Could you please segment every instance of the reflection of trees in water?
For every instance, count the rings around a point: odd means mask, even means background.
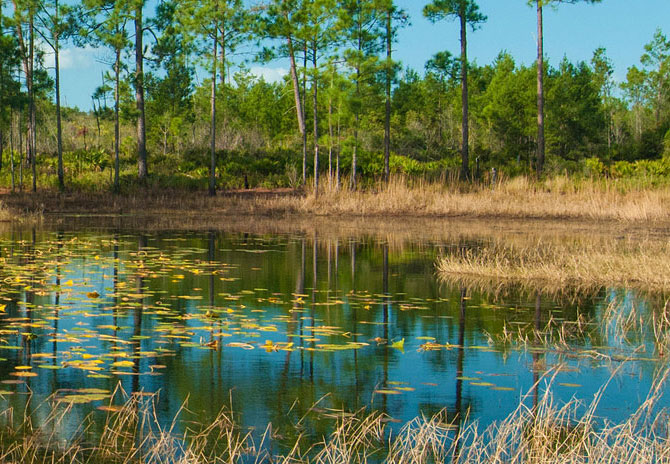
[[[132,379],[131,388],[131,392],[135,393],[140,391],[140,354],[142,342],[142,323],[144,307],[146,303],[144,295],[145,281],[144,274],[145,272],[143,254],[145,248],[147,248],[147,237],[141,234],[138,239],[138,265],[137,282],[137,293],[142,296],[139,299],[138,304],[133,313],[133,345],[132,349],[133,355]]]
[[[536,350],[534,350],[532,355],[533,363],[532,367],[533,379],[533,410],[537,409],[539,394],[538,390],[539,386],[539,380],[541,376],[541,372],[544,370],[543,361],[543,356]],[[542,320],[541,295],[538,291],[536,298],[534,317],[535,323],[534,322],[535,332],[535,342],[538,346],[540,343],[539,335],[542,327]]]
[[[358,350],[354,350],[353,354],[354,366],[354,404],[356,409],[360,407],[359,402],[361,387],[359,375],[359,367]],[[349,242],[350,254],[351,292],[355,294],[356,290],[356,242],[352,240]],[[358,341],[358,307],[355,305],[350,307],[351,312],[353,339],[356,344]]]
[[[550,295],[539,297],[521,288],[498,291],[437,283],[429,248],[408,246],[396,253],[390,243],[367,240],[329,240],[319,235],[267,239],[209,232],[168,247],[157,237],[129,237],[125,243],[116,234],[106,256],[113,255],[113,310],[108,314],[115,327],[133,324],[127,331],[114,329],[114,337],[151,335],[152,324],[174,322],[177,316],[195,312],[195,303],[179,299],[170,300],[156,292],[166,290],[170,295],[195,294],[193,288],[206,287],[201,296],[210,309],[244,304],[248,310],[261,309],[268,312],[258,319],[285,316],[277,325],[296,346],[311,348],[330,339],[315,333],[323,341],[306,341],[295,334],[315,337],[314,324],[336,326],[351,334],[351,340],[371,343],[366,349],[329,353],[300,350],[276,353],[242,353],[233,349],[201,350],[170,344],[176,355],[160,361],[167,366],[162,377],[132,376],[132,391],[164,385],[163,400],[176,405],[190,392],[194,410],[208,410],[226,402],[233,387],[233,406],[240,411],[262,410],[273,422],[282,423],[296,398],[302,399],[292,411],[290,420],[298,420],[324,392],[333,392],[323,405],[352,409],[367,404],[376,385],[392,379],[400,353],[370,340],[379,337],[386,340],[421,335],[435,336],[439,343],[458,344],[456,349],[423,353],[421,362],[455,380],[433,405],[426,403],[421,408],[443,407],[447,395],[450,418],[461,418],[473,403],[461,378],[468,365],[464,345],[482,343],[482,329],[494,335],[508,322],[527,323],[530,330],[544,329],[553,309],[568,321],[583,317],[590,321],[600,317],[593,305],[603,294],[583,296],[558,308]],[[56,280],[54,314],[58,316],[59,304],[68,304],[58,289],[68,268],[81,264],[74,259],[72,264],[45,264],[51,259],[38,254],[47,247],[33,235],[16,254],[26,274],[34,269],[31,288],[38,290],[43,275]],[[8,317],[42,317],[39,311],[27,311],[29,299],[40,305],[40,295],[14,291],[6,309]],[[169,277],[149,278],[150,269],[161,269],[155,258],[160,252],[146,246],[150,243],[177,263],[166,272],[187,274],[183,281],[173,282]],[[85,380],[86,372],[44,372],[32,382],[45,384],[44,379],[51,379],[51,390],[70,379]],[[282,305],[259,302],[256,295],[244,295],[241,290],[264,287],[284,295]],[[125,280],[143,296],[134,308],[119,301],[119,284]],[[395,397],[375,396],[376,405],[394,414],[403,414],[408,407]],[[29,349],[37,351],[49,338],[40,336],[31,342],[26,350],[12,353],[15,363],[24,363]],[[67,244],[61,232],[52,250],[68,258],[77,255],[75,245]],[[146,269],[135,269],[126,276],[121,266],[137,246],[137,259]],[[210,271],[199,275],[178,270],[181,260],[206,266]],[[157,348],[153,340],[133,340],[132,355]],[[169,316],[152,314],[150,308],[159,297]],[[290,294],[305,294],[305,280],[311,281],[311,295],[304,298],[310,307]],[[92,237],[88,254],[98,253],[103,237]],[[210,325],[209,342],[216,339],[215,324],[228,319],[223,315]],[[537,352],[533,357],[533,378],[542,374],[535,367],[543,362]],[[131,371],[140,374],[144,362],[137,356]],[[241,253],[235,250],[243,246],[248,250],[273,250],[265,253]],[[234,304],[224,299],[226,293],[241,297]],[[9,362],[0,364],[0,374],[8,375]],[[217,283],[219,275],[242,279]],[[60,348],[56,341],[45,349],[55,352]],[[271,392],[258,398],[257,390],[264,388]],[[50,329],[58,332],[58,320],[52,321]],[[240,358],[254,363],[240,368]],[[336,343],[348,341],[340,337],[331,339]],[[486,310],[488,304],[502,307]],[[234,262],[240,267],[225,267]]]
[[[60,263],[63,258],[62,253],[63,242],[64,236],[63,232],[59,230],[56,237],[57,247],[55,270],[55,282],[56,286],[54,298],[53,326],[52,327],[53,334],[52,351],[52,366],[57,366],[58,344],[58,328],[60,307],[61,287],[61,267]],[[52,386],[51,390],[54,391],[58,389],[58,373],[55,369],[52,375]]]
[[[454,411],[456,427],[455,434],[457,441],[454,448],[454,461],[458,461],[461,445],[461,435],[462,425],[467,415],[463,413],[463,383],[464,369],[465,347],[465,331],[466,309],[466,300],[467,292],[465,287],[461,287],[460,292],[459,330],[458,341],[458,356],[456,372],[456,377],[455,400]]]
[[[384,243],[382,246],[382,296],[383,326],[383,338],[389,345],[391,341],[389,338],[390,311],[391,304],[388,295],[389,290],[388,273],[388,244]],[[383,351],[383,376],[382,385],[387,386],[389,379],[388,375],[389,349],[385,348]],[[382,395],[382,411],[386,414],[388,414],[387,395]]]

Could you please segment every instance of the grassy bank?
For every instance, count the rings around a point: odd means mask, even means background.
[[[331,421],[331,433],[326,436],[308,438],[298,430],[294,438],[278,435],[271,425],[255,434],[240,426],[230,411],[222,410],[212,423],[203,424],[189,419],[187,408],[169,424],[160,423],[155,412],[155,397],[132,394],[124,403],[98,407],[107,411],[102,419],[100,410],[86,417],[69,439],[63,427],[81,398],[88,400],[87,395],[65,395],[57,393],[34,412],[42,417],[38,424],[25,415],[10,425],[17,412],[10,410],[0,412],[5,424],[0,429],[0,459],[4,462],[30,462],[35,464],[61,462],[124,463],[128,462],[200,464],[253,462],[341,464],[373,462],[418,464],[444,462],[471,464],[506,462],[510,464],[607,463],[670,462],[670,440],[667,429],[667,412],[656,408],[665,380],[660,378],[637,411],[617,424],[599,419],[596,413],[602,389],[590,404],[582,405],[574,401],[561,405],[554,403],[550,390],[538,391],[539,383],[521,401],[517,409],[506,418],[484,429],[468,419],[467,414],[449,420],[446,410],[431,417],[421,417],[409,422],[395,433],[388,428],[389,417],[379,413],[333,413],[321,420]],[[94,417],[98,417],[98,432],[94,433]],[[107,395],[97,392],[97,398]]]
[[[50,189],[34,193],[3,193],[0,200],[14,215],[42,213],[46,215],[70,213],[78,214],[177,215],[185,220],[195,220],[202,215],[308,216],[389,217],[454,218],[489,218],[591,221],[607,221],[624,223],[651,222],[670,222],[670,186],[651,186],[612,180],[575,180],[562,177],[555,177],[539,183],[520,176],[494,185],[467,185],[456,183],[446,184],[401,178],[397,178],[388,184],[379,183],[364,190],[353,191],[325,186],[316,197],[311,189],[241,190],[220,191],[218,196],[211,198],[201,191],[135,187],[128,189],[121,195],[113,195],[108,192],[72,192],[61,194]]]

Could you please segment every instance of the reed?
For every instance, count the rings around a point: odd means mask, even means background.
[[[15,420],[11,408],[1,412],[3,425],[0,429],[0,462],[63,463],[126,463],[131,462],[197,464],[224,463],[353,464],[375,462],[394,464],[425,464],[441,462],[468,464],[498,463],[521,464],[589,463],[594,464],[625,463],[670,463],[670,439],[667,426],[669,414],[657,406],[668,376],[667,372],[657,378],[647,398],[636,411],[616,424],[598,417],[597,407],[607,385],[602,387],[591,403],[583,404],[575,400],[559,405],[550,393],[553,378],[550,370],[520,402],[517,409],[504,419],[485,428],[470,419],[466,413],[449,420],[445,410],[431,417],[417,417],[395,433],[387,427],[388,417],[379,413],[339,413],[331,433],[305,449],[303,435],[277,450],[268,444],[274,438],[270,424],[259,437],[247,432],[235,422],[233,413],[225,408],[211,423],[199,424],[175,417],[169,424],[162,424],[156,415],[156,396],[127,395],[124,403],[114,407],[110,405],[100,434],[94,439],[92,417],[87,418],[68,440],[63,440],[61,427],[76,406],[59,403],[51,398],[39,407],[52,408],[39,425],[26,413],[21,420]]]

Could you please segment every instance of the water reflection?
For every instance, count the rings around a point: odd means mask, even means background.
[[[41,397],[68,389],[97,388],[112,391],[119,382],[128,393],[161,391],[159,413],[170,420],[188,396],[190,409],[205,421],[229,402],[245,425],[263,427],[271,420],[280,431],[299,421],[315,435],[329,427],[327,416],[332,409],[376,408],[401,421],[446,409],[458,433],[466,417],[486,423],[507,416],[528,392],[534,406],[546,385],[542,378],[552,367],[561,366],[552,387],[559,398],[590,398],[610,376],[619,357],[634,357],[601,401],[605,416],[622,417],[639,406],[634,398],[644,398],[662,354],[659,331],[650,326],[640,325],[640,335],[622,344],[608,328],[617,320],[617,302],[649,320],[660,320],[664,310],[653,296],[613,289],[567,301],[523,289],[485,290],[464,285],[439,284],[433,267],[439,248],[466,250],[468,243],[396,243],[368,238],[224,234],[213,230],[199,235],[167,234],[108,234],[32,231],[26,241],[20,232],[0,238],[3,260],[1,297],[7,305],[0,319],[0,381],[15,394],[0,398],[0,406],[20,406],[28,389]],[[102,403],[76,405],[79,418]],[[36,376],[22,377],[18,366],[29,366]]]
[[[465,418],[462,410],[463,392],[464,361],[465,355],[465,330],[466,308],[466,298],[467,292],[464,286],[460,288],[460,302],[458,340],[458,356],[456,369],[455,404],[454,408],[456,429],[455,435],[457,438],[457,442],[454,447],[454,461],[457,462],[461,446],[461,428]]]

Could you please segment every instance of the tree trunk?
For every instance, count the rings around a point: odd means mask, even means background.
[[[221,102],[223,113],[219,118],[220,122],[220,131],[222,135],[222,150],[224,154],[227,147],[227,116],[226,107],[227,89],[224,83],[221,87],[221,90],[217,91],[222,94]],[[222,31],[221,44],[222,65],[219,72],[220,72],[224,79],[228,74],[229,70],[226,66],[226,55],[225,26],[221,26]],[[230,84],[230,79],[227,80]]]
[[[333,106],[332,102],[333,82],[334,77],[331,77],[331,83],[330,94],[328,100],[328,124],[329,136],[328,159],[328,182],[330,187],[332,183],[332,165],[333,143],[333,129],[332,118]]]
[[[386,90],[385,115],[384,138],[384,180],[388,183],[390,179],[390,130],[391,108],[391,88],[392,44],[392,5],[389,5],[386,21],[386,50],[387,54],[386,73]]]
[[[318,130],[318,114],[317,107],[318,77],[317,54],[317,40],[315,36],[314,40],[312,61],[313,63],[313,70],[314,74],[313,79],[313,124],[314,146],[314,193],[315,197],[318,197],[319,182],[319,153]]]
[[[54,38],[55,68],[55,82],[56,104],[57,145],[58,161],[58,181],[59,189],[61,192],[65,190],[64,176],[63,157],[62,131],[61,108],[60,84],[59,47],[59,37],[57,32]],[[58,18],[58,0],[55,3],[56,18]]]
[[[220,56],[221,62],[221,87],[223,88],[226,84],[226,28],[225,23],[221,25],[221,58]]]
[[[461,1],[459,16],[460,16],[461,54],[462,114],[462,144],[461,149],[462,163],[460,176],[462,181],[466,181],[469,177],[469,122],[468,99],[468,87],[467,39],[466,6],[465,1]]]
[[[536,171],[538,179],[542,174],[545,158],[545,145],[544,122],[544,87],[543,83],[544,79],[543,41],[543,23],[542,4],[540,0],[536,0],[537,10],[537,28],[538,32],[537,47],[537,100],[538,114],[537,118],[538,124],[537,151],[537,160]]]
[[[92,99],[93,109],[94,114],[96,118],[96,126],[98,134],[96,143],[97,147],[100,147],[101,131],[100,121],[100,117],[101,105],[99,99],[98,101],[98,105],[96,108],[95,100]]]
[[[15,177],[14,154],[14,116],[13,107],[10,106],[10,158],[11,180],[11,189],[13,193],[15,189]]]
[[[357,159],[358,139],[358,135],[360,115],[360,80],[361,74],[360,63],[356,63],[356,98],[358,101],[356,107],[354,121],[354,142],[352,154],[351,188],[356,191],[357,185]],[[358,55],[360,58],[362,51],[362,28],[360,14],[360,1],[357,1],[358,20],[358,38],[357,47]]]
[[[295,54],[291,34],[287,35],[287,41],[290,63],[290,71],[292,83],[299,130],[300,134],[303,135],[305,131],[305,126],[304,115],[300,95],[300,91],[295,59]]]
[[[16,21],[15,25],[16,29],[17,39],[19,46],[22,64],[24,70],[26,86],[29,97],[32,95],[32,68],[30,60],[30,53],[26,48],[21,21]],[[23,111],[23,106],[20,106],[18,120],[19,150],[20,155],[19,164],[19,188],[22,192],[23,186],[23,131],[22,127]],[[25,150],[27,159],[29,159],[29,136],[27,133]],[[15,0],[13,2],[15,12],[21,11]],[[20,70],[19,77],[20,79]]]
[[[336,161],[335,176],[336,190],[339,190],[340,184],[340,153],[341,149],[340,142],[341,117],[341,102],[338,97],[338,107],[337,130],[337,140]]]
[[[218,30],[218,23],[215,19],[214,28],[213,53],[212,67],[211,90],[210,104],[211,102],[210,141],[210,168],[209,191],[210,196],[216,196],[216,91],[217,69],[217,48],[218,42],[217,38]]]
[[[138,157],[138,177],[140,181],[144,181],[148,175],[146,141],[146,128],[145,109],[144,86],[143,59],[143,16],[142,7],[144,2],[140,2],[135,11],[135,62],[136,66],[135,75],[135,80],[136,102],[138,113],[137,127]]]
[[[19,108],[19,113],[17,123],[17,128],[19,140],[18,150],[19,154],[19,190],[22,191],[23,189],[23,134],[22,130],[23,108],[22,104]]]
[[[302,118],[304,124],[306,121],[306,110],[305,106],[306,100],[306,87],[307,59],[307,43],[306,40],[304,44],[303,67],[303,85],[302,98],[303,102],[302,107]],[[306,127],[305,125],[302,135],[302,144],[303,142],[302,151],[303,149],[302,158],[302,180],[303,186],[306,185],[306,170],[307,148],[307,136]]]
[[[34,71],[34,13],[31,9],[30,16],[29,31],[30,35],[29,39],[30,43],[29,47],[30,75],[31,84],[29,91],[30,130],[29,139],[31,164],[32,168],[32,191],[36,192],[37,179],[36,162],[36,118],[35,97],[33,81]]]
[[[121,49],[117,48],[115,51],[115,65],[114,63],[115,81],[114,98],[115,102],[114,107],[114,192],[119,194],[120,190],[119,169],[120,171],[120,128],[119,111],[120,89],[120,61]]]
[[[2,99],[4,94],[4,63],[0,60],[0,99]],[[2,170],[4,145],[3,144],[4,138],[3,140],[4,133],[0,133],[0,170]],[[0,37],[1,39],[4,35],[2,19],[2,1],[0,1]],[[4,107],[0,107],[4,111],[5,111]],[[11,125],[11,118],[10,123]],[[10,112],[11,115],[11,109]]]

